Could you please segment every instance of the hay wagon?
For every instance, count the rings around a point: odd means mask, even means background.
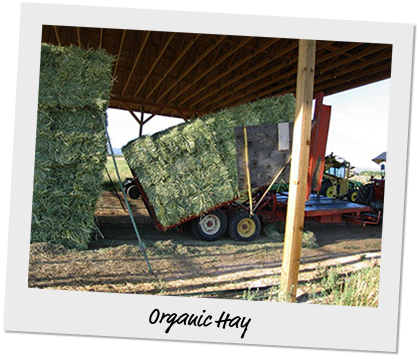
[[[278,181],[281,177],[288,178],[288,166],[290,162],[292,141],[293,123],[285,123],[235,127],[236,151],[236,158],[240,195],[215,205],[201,213],[184,217],[179,221],[168,226],[164,226],[159,220],[154,207],[151,203],[140,181],[132,169],[133,178],[125,181],[124,186],[127,194],[132,198],[141,197],[156,228],[162,231],[177,227],[182,231],[182,226],[187,223],[191,224],[192,232],[198,239],[210,241],[220,239],[227,231],[231,238],[244,241],[248,241],[257,238],[261,230],[261,223],[284,222],[286,218],[288,197],[287,186],[279,185]],[[369,215],[370,207],[337,199],[319,195],[322,179],[325,157],[326,143],[331,111],[331,107],[322,104],[322,93],[317,98],[312,129],[305,218],[322,223],[338,223],[344,221],[352,221],[360,224],[377,223],[378,218],[373,218]]]

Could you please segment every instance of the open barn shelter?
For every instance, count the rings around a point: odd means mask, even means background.
[[[186,120],[196,116],[249,102],[263,97],[295,92],[298,57],[299,40],[293,39],[167,32],[43,25],[42,42],[63,46],[74,45],[84,48],[103,49],[116,58],[113,74],[116,80],[113,87],[110,108],[150,114],[147,118],[136,118],[139,123],[143,123],[154,114],[182,118]],[[390,78],[391,74],[392,45],[384,44],[331,41],[316,41],[315,76],[314,93],[322,91],[326,96]]]
[[[292,93],[296,95],[297,109],[295,125],[293,147],[309,147],[311,127],[310,122],[312,101],[316,95],[331,95],[390,78],[392,58],[392,45],[386,44],[351,42],[223,35],[99,28],[91,28],[43,25],[42,42],[55,45],[68,46],[72,45],[87,49],[102,49],[115,58],[113,73],[114,80],[109,107],[129,111],[140,126],[140,135],[144,124],[158,115],[180,118],[187,122],[191,119],[265,98]],[[293,248],[301,247],[297,239],[303,229],[304,197],[306,190],[306,180],[300,184],[301,174],[308,173],[308,163],[303,151],[295,157],[292,151],[291,176],[297,184],[295,191],[290,186],[288,207],[292,207],[299,222],[289,218],[289,208],[286,221],[285,254],[289,251],[287,243],[292,243]],[[283,262],[299,263],[300,252],[286,254]],[[282,268],[288,274],[297,268]],[[292,233],[294,237],[287,240],[288,232]],[[288,222],[295,228],[289,231]],[[295,284],[287,283],[288,289]]]

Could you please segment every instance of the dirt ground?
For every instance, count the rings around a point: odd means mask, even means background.
[[[262,233],[258,239],[249,243],[235,241],[226,236],[215,242],[207,242],[196,240],[188,225],[183,226],[182,233],[178,230],[159,232],[153,224],[140,200],[130,202],[140,234],[147,248],[147,255],[153,274],[149,270],[147,263],[138,246],[138,242],[128,212],[124,211],[117,197],[112,192],[104,192],[100,201],[97,212],[98,225],[103,236],[93,240],[89,250],[80,252],[69,250],[53,244],[35,243],[31,245],[28,286],[33,288],[146,294],[233,298],[241,298],[247,289],[252,288],[264,291],[270,290],[279,283],[281,268],[283,244],[279,236]],[[380,263],[382,226],[368,226],[364,227],[353,224],[319,224],[307,221],[304,228],[315,233],[318,248],[302,248],[299,281],[298,300],[304,301],[307,297],[308,283],[317,278],[322,268],[340,265],[340,270],[347,273],[364,267]]]

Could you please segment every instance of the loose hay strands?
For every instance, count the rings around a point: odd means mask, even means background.
[[[113,58],[104,52],[86,51],[76,47],[60,47],[41,44],[41,59],[35,161],[31,238],[31,242],[49,242],[63,245],[68,248],[86,249],[92,233],[95,228],[94,213],[101,190],[102,176],[105,167],[107,150],[104,123],[112,82],[112,70]]]
[[[130,167],[135,173],[155,211],[158,220],[164,228],[168,228],[187,218],[204,213],[219,205],[230,201],[239,196],[236,157],[236,144],[234,128],[239,126],[286,122],[294,121],[295,100],[292,94],[282,96],[267,98],[233,108],[225,109],[217,113],[208,114],[193,121],[176,126],[160,132],[152,136],[143,136],[128,143],[123,149],[124,155]]]

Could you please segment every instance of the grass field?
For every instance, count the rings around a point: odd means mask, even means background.
[[[118,168],[118,171],[121,179],[123,182],[126,177],[132,177],[131,172],[124,158],[125,157],[115,157]],[[106,168],[116,188],[119,190],[118,178],[117,176],[115,167],[111,156],[108,156],[106,164]],[[103,176],[103,186],[104,190],[112,191],[113,188],[106,171],[104,171]]]

